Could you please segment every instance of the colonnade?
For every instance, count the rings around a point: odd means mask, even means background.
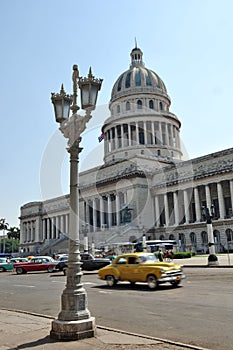
[[[193,188],[186,188],[154,195],[155,223],[155,227],[164,226],[168,226],[193,223],[202,221],[201,209],[203,205],[210,209],[212,204],[214,205],[215,213],[214,219],[224,219],[232,216],[233,194],[233,180],[225,180],[225,181],[197,186]]]
[[[29,220],[31,221],[24,222],[23,225],[23,233],[22,231],[23,237],[23,241],[24,243],[29,242],[35,241],[36,237],[35,238],[36,232],[36,220]]]
[[[148,120],[150,121],[137,121],[129,123],[125,123],[116,125],[110,128],[105,130],[105,152],[108,153],[115,149],[122,148],[129,146],[137,145],[141,144],[150,145],[164,145],[169,146],[180,149],[180,145],[179,130],[176,126],[170,123]]]
[[[59,238],[60,233],[67,234],[68,234],[69,230],[69,214],[63,214],[65,215],[61,215],[45,218],[42,220],[43,234],[43,238],[46,239],[55,239]]]
[[[92,231],[95,232],[100,229],[104,230],[106,228],[110,228],[114,226],[119,226],[122,220],[121,215],[121,211],[125,203],[127,203],[127,192],[118,192],[112,193],[107,194],[87,200],[83,202],[84,208],[84,213],[85,229],[88,233]]]

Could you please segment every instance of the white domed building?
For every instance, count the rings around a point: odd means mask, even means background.
[[[212,220],[217,253],[233,248],[233,233],[232,229],[233,219],[233,148],[183,162],[180,138],[181,123],[176,115],[170,112],[171,101],[164,82],[154,71],[145,67],[141,50],[137,46],[132,50],[130,67],[118,77],[112,89],[111,98],[109,105],[110,117],[104,121],[102,129],[104,137],[104,164],[81,173],[80,178],[80,241],[84,242],[84,237],[88,237],[89,247],[93,245],[97,248],[104,245],[110,246],[117,242],[133,242],[145,235],[147,239],[176,240],[178,249],[184,251],[206,252],[208,248],[207,226],[202,214],[202,207],[215,208]],[[59,197],[44,201],[27,203],[21,207],[20,223],[21,229],[20,247],[26,253],[48,252],[53,253],[68,250],[69,214],[69,195]]]

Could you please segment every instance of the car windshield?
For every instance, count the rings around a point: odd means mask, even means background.
[[[153,254],[145,254],[147,255],[142,255],[138,258],[140,263],[151,262],[157,262],[158,260],[158,258]]]

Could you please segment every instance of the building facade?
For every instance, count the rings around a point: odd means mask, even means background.
[[[102,129],[104,137],[104,164],[81,173],[79,177],[80,205],[80,241],[88,240],[89,246],[93,245],[97,248],[103,245],[110,245],[115,242],[133,242],[146,235],[147,239],[175,239],[180,250],[187,251],[208,252],[208,241],[206,223],[202,214],[202,207],[214,207],[213,222],[214,236],[217,253],[233,249],[233,212],[233,148],[186,161],[182,160],[182,152],[180,138],[181,123],[178,117],[170,111],[171,101],[164,83],[155,72],[145,67],[142,51],[136,46],[131,53],[131,61],[129,69],[120,75],[113,86],[109,105],[110,117],[105,120]],[[49,252],[53,253],[68,250],[69,222],[69,194],[45,201],[28,203],[21,207],[20,218],[21,237],[20,242],[21,251],[27,253]]]

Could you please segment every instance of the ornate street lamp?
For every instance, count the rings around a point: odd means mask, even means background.
[[[95,109],[98,92],[101,89],[102,79],[95,79],[90,70],[87,78],[79,77],[78,65],[74,65],[72,78],[73,82],[73,95],[66,95],[62,84],[60,94],[51,93],[51,98],[54,108],[56,121],[60,124],[60,130],[68,141],[68,151],[70,154],[70,206],[69,239],[69,254],[66,286],[61,297],[61,310],[57,319],[52,321],[52,328],[50,332],[51,338],[59,340],[76,340],[95,336],[95,318],[91,316],[87,306],[87,296],[81,280],[82,273],[81,269],[80,252],[79,227],[79,180],[78,171],[79,153],[83,150],[80,146],[81,139],[81,135],[86,128],[87,123],[91,117],[91,111]],[[86,112],[85,116],[78,115],[77,112],[79,108],[77,104],[77,86],[79,86],[81,93],[81,101],[82,107]],[[69,111],[72,110],[72,115],[69,119]]]
[[[209,249],[208,264],[210,266],[215,266],[219,264],[218,259],[216,255],[215,249],[215,245],[213,232],[212,219],[213,219],[215,215],[215,211],[214,204],[213,206],[212,204],[210,209],[204,206],[202,206],[202,216],[205,221],[206,221],[207,227],[208,245]]]

